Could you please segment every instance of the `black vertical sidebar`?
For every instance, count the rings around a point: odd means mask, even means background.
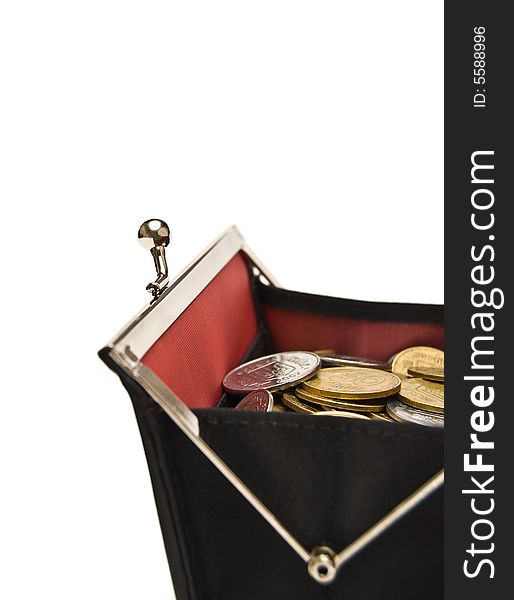
[[[511,142],[513,127],[512,69],[514,26],[508,15],[511,7],[507,1],[445,2],[445,327],[446,331],[445,430],[445,599],[490,600],[514,596],[511,580],[514,573],[513,531],[514,513],[514,360],[512,316],[514,265],[514,232],[512,221],[514,163]]]

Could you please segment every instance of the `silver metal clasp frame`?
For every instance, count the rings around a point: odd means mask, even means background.
[[[165,222],[159,219],[150,219],[141,225],[138,236],[142,244],[151,251],[158,277],[146,287],[153,297],[152,302],[127,325],[108,345],[109,354],[119,367],[141,386],[206,457],[306,564],[309,575],[320,584],[328,584],[333,581],[341,567],[440,487],[444,481],[444,470],[439,472],[339,553],[326,546],[318,546],[310,551],[297,539],[202,438],[198,418],[162,380],[142,362],[142,357],[155,342],[195,299],[237,253],[242,252],[253,268],[254,273],[270,286],[278,285],[272,274],[266,269],[246,244],[236,227],[231,227],[169,283],[165,249],[170,240],[170,231]]]
[[[169,244],[171,237],[170,229],[165,221],[158,219],[151,219],[144,222],[140,227],[138,233],[138,238],[142,246],[150,251],[152,255],[157,275],[157,279],[146,286],[146,290],[150,292],[154,298],[159,296],[168,284],[168,268],[166,258],[165,249]]]
[[[349,561],[363,549],[380,536],[390,527],[396,523],[411,510],[417,506],[443,485],[444,481],[444,470],[441,470],[413,493],[405,499],[381,519],[337,554],[329,547],[317,547],[312,550],[308,564],[308,571],[312,578],[322,584],[327,584],[332,582],[343,565]]]

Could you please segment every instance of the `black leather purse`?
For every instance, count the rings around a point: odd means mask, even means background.
[[[276,412],[264,413],[233,411],[234,399],[222,393],[223,375],[245,360],[275,351],[332,348],[340,353],[384,360],[407,346],[428,345],[442,348],[444,331],[442,306],[351,301],[281,289],[233,227],[219,238],[172,282],[168,283],[164,247],[168,240],[165,224],[152,219],[139,234],[151,249],[159,277],[149,287],[154,300],[98,354],[120,378],[132,399],[148,462],[168,559],[178,600],[372,599],[434,599],[443,597],[443,429],[370,420],[356,420]]]

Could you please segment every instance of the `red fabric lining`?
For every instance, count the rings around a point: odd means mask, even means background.
[[[343,354],[385,360],[398,351],[409,346],[420,345],[429,345],[443,349],[444,343],[444,326],[437,324],[385,322],[322,316],[292,311],[274,307],[264,306],[263,311],[275,351],[299,349],[312,350],[328,348],[333,349],[338,353]]]
[[[222,379],[227,372],[238,365],[257,333],[257,323],[246,263],[242,255],[236,255],[146,353],[142,360],[145,365],[152,370],[191,408],[208,408],[217,405],[222,393]]]
[[[258,327],[245,258],[240,254],[232,259],[217,276],[147,352],[143,358],[143,363],[152,370],[191,408],[210,408],[217,404],[222,394],[222,380],[226,373],[239,364],[258,332]],[[414,345],[430,345],[444,348],[444,325],[419,323],[402,323],[317,315],[263,305],[263,312],[274,351],[300,349],[312,350],[331,347],[338,353],[384,360],[403,348]]]

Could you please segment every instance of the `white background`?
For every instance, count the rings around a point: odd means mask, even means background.
[[[136,244],[138,223],[155,215],[169,221],[175,237],[168,254],[172,274],[181,269],[229,224],[237,224],[250,244],[284,286],[307,291],[372,300],[443,302],[443,1],[263,1],[40,1],[6,0],[0,7],[0,173],[2,224],[2,410],[0,444],[2,483],[0,519],[0,597],[7,599],[170,599],[172,589],[138,430],[126,394],[94,354],[148,299],[144,287],[153,275],[150,255]]]

